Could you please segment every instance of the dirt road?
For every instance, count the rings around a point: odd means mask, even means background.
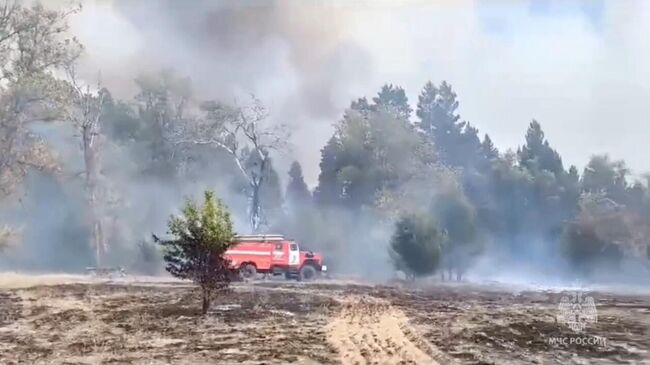
[[[45,286],[28,279],[25,285],[0,286],[0,363],[5,364],[378,364],[500,364],[559,363],[650,364],[650,298],[646,296],[590,293],[597,301],[598,321],[588,327],[585,336],[600,336],[607,340],[606,344],[555,344],[548,339],[573,335],[572,331],[555,320],[560,293],[541,291],[518,292],[461,285],[437,285],[427,288],[410,288],[332,283],[265,282],[233,285],[232,291],[218,297],[207,316],[199,316],[199,295],[186,283],[159,280],[105,282],[65,277],[63,281],[48,279]]]

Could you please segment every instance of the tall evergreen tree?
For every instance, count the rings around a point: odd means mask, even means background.
[[[320,169],[318,180],[318,185],[315,190],[314,195],[315,201],[322,206],[335,204],[339,199],[339,195],[340,193],[337,182],[337,176],[340,169],[339,164],[339,156],[341,149],[340,141],[336,134],[330,138],[325,146],[321,150],[321,160],[319,165]]]
[[[571,165],[568,171],[568,175],[569,181],[577,184],[579,181],[579,175],[576,166],[572,165]]]
[[[442,142],[445,136],[456,136],[461,133],[462,125],[457,124],[460,117],[456,112],[459,104],[456,98],[456,93],[452,90],[451,85],[443,81],[439,89],[429,80],[425,85],[421,93],[418,98],[417,112],[416,113],[419,119],[419,126],[423,131],[437,142]]]
[[[460,155],[455,157],[453,160],[459,165],[465,168],[472,168],[477,166],[481,160],[486,159],[482,152],[482,147],[480,139],[478,136],[479,130],[468,122],[463,122],[464,127],[459,137],[459,143],[456,150]]]
[[[450,85],[444,80],[438,88],[429,81],[425,85],[418,98],[417,113],[419,120],[417,124],[429,139],[434,142],[440,160],[445,164],[452,167],[461,167],[465,168],[472,167],[479,161],[481,154],[481,143],[478,137],[478,130],[465,121],[461,121],[457,111],[459,104],[457,96]]]
[[[438,88],[430,81],[428,81],[423,88],[423,89],[418,97],[417,109],[416,110],[416,115],[420,120],[419,125],[426,133],[430,134],[433,126],[432,123],[434,111],[438,94]]]
[[[485,134],[483,140],[481,144],[481,149],[483,154],[488,160],[492,160],[493,159],[498,158],[499,154],[498,150],[494,145],[491,139],[488,134]]]
[[[354,110],[362,114],[366,115],[370,112],[372,111],[373,107],[368,101],[366,97],[361,97],[363,98],[359,98],[355,101],[352,101],[349,109]]]
[[[542,131],[541,126],[535,119],[530,124],[525,137],[526,143],[518,153],[520,164],[531,170],[547,170],[557,175],[564,172],[562,161],[558,153],[550,147],[549,143],[545,138],[544,132]]]
[[[404,89],[398,86],[390,84],[384,84],[382,87],[377,96],[372,99],[375,104],[374,108],[382,107],[389,112],[394,113],[399,118],[405,120],[409,120],[413,109],[410,106]],[[365,100],[365,98],[360,100]]]
[[[298,161],[294,161],[291,165],[288,173],[289,177],[289,181],[287,185],[285,197],[289,204],[296,205],[304,204],[310,200],[311,194],[304,180],[302,168]]]

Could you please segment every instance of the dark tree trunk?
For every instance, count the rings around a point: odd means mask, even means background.
[[[202,315],[206,315],[209,309],[211,301],[210,295],[207,291],[203,291],[202,298]]]
[[[101,257],[105,249],[102,225],[101,219],[98,207],[97,196],[97,188],[98,172],[96,152],[96,145],[94,139],[94,131],[89,127],[84,127],[82,131],[84,159],[86,176],[86,189],[89,208],[89,218],[91,229],[91,244],[95,250],[96,267],[101,266]]]
[[[255,172],[252,177],[251,187],[253,188],[251,199],[251,214],[250,212],[251,227],[254,233],[258,232],[262,223],[263,218],[262,215],[261,198],[260,193],[262,186],[264,182],[264,175],[266,171],[266,167],[267,161],[268,156],[261,156],[261,160],[259,170]]]
[[[252,187],[251,206],[250,220],[253,233],[257,233],[259,229],[260,225],[261,218],[260,197],[260,186],[258,183],[254,183]]]

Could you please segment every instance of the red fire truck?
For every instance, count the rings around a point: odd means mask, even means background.
[[[257,273],[276,275],[285,275],[286,279],[293,278],[300,280],[312,280],[320,273],[326,271],[327,267],[323,263],[322,254],[309,251],[301,251],[297,242],[280,235],[265,234],[267,235],[240,235],[235,237],[234,243],[223,256],[229,260],[233,268],[237,270],[244,279],[250,279],[255,277]]]

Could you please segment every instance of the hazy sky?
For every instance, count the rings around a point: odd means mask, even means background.
[[[100,70],[105,84],[125,96],[132,92],[132,79],[138,72],[170,67],[191,77],[200,96],[231,99],[253,91],[270,107],[275,119],[294,125],[293,150],[281,159],[284,167],[293,157],[302,162],[310,185],[315,183],[321,149],[351,98],[371,96],[386,82],[404,86],[413,104],[426,80],[451,82],[459,96],[461,117],[473,123],[483,133],[488,132],[500,149],[517,148],[532,117],[539,120],[552,146],[558,150],[567,164],[576,164],[581,169],[591,154],[607,152],[615,159],[625,159],[636,174],[650,170],[648,148],[650,128],[650,1],[615,0],[605,1],[352,1],[257,1],[89,0],[73,21],[73,30],[87,47],[83,68],[88,76]]]

